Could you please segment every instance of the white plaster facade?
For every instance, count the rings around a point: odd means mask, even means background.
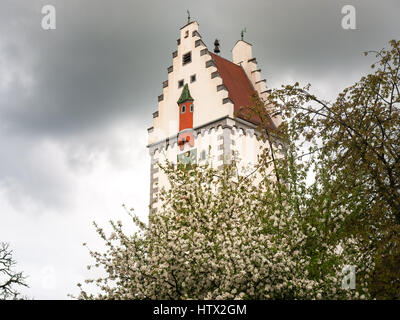
[[[163,91],[159,97],[158,110],[153,115],[153,125],[149,130],[148,146],[151,157],[151,177],[150,204],[152,209],[157,209],[160,205],[158,198],[158,193],[162,187],[168,187],[168,180],[158,167],[157,162],[163,163],[166,159],[173,163],[177,163],[177,155],[192,149],[197,149],[197,164],[209,159],[214,167],[219,167],[225,163],[230,162],[233,156],[239,161],[239,167],[244,169],[251,170],[251,166],[257,162],[257,158],[263,143],[257,139],[255,132],[255,125],[247,121],[234,117],[234,102],[229,99],[227,90],[212,58],[198,31],[198,22],[192,22],[181,28],[177,51],[173,53],[173,64],[168,69],[168,78],[163,84]],[[178,85],[181,80],[188,84],[190,93],[194,100],[193,125],[195,147],[184,144],[184,150],[180,150],[177,142],[179,114],[177,102],[181,94],[183,87]],[[261,74],[256,62],[252,55],[252,46],[246,42],[241,40],[236,43],[232,51],[234,63],[242,67],[253,87],[262,99],[268,94],[265,81],[261,81]],[[183,56],[191,51],[191,62],[183,65]],[[191,83],[191,75],[196,77],[195,81]],[[279,125],[279,119],[273,120]]]

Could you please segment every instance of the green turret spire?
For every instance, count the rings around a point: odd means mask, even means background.
[[[185,84],[180,97],[178,101],[177,102],[178,105],[184,102],[189,101],[193,101],[195,100],[191,97],[190,92],[188,86],[188,84]]]

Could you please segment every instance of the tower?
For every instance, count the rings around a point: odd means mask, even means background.
[[[252,45],[242,40],[237,41],[232,50],[232,62],[215,53],[209,52],[199,32],[199,24],[195,21],[189,22],[180,29],[180,36],[177,41],[177,50],[172,53],[172,65],[167,68],[168,78],[162,83],[162,94],[158,96],[158,108],[153,114],[153,126],[148,129],[148,146],[151,159],[150,186],[150,207],[155,211],[159,208],[158,193],[162,187],[168,187],[168,180],[158,167],[158,163],[167,160],[173,163],[200,163],[208,161],[217,168],[235,159],[237,163],[244,171],[249,170],[257,162],[257,158],[263,142],[257,138],[257,119],[249,121],[236,115],[240,108],[250,106],[252,102],[250,97],[255,94],[260,100],[265,100],[268,94],[266,86],[266,80],[261,79],[261,69],[258,68],[256,59],[252,55]],[[271,117],[269,125],[271,129],[275,129],[280,123],[279,117]]]
[[[180,150],[183,150],[185,143],[188,143],[190,147],[194,147],[193,124],[193,119],[194,107],[193,103],[194,99],[191,96],[188,88],[188,84],[185,84],[180,97],[177,103],[179,107],[179,131],[177,139]]]

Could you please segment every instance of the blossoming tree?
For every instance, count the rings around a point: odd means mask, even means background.
[[[306,182],[306,167],[288,151],[287,157],[276,159],[274,172],[262,163],[270,161],[271,153],[266,150],[255,174],[242,177],[234,164],[225,166],[223,170],[216,170],[210,165],[177,168],[170,164],[162,167],[169,177],[171,188],[162,191],[161,199],[163,206],[161,210],[150,215],[148,224],[141,223],[132,213],[133,221],[139,230],[131,236],[123,232],[121,223],[111,222],[114,231],[108,236],[98,225],[97,230],[108,246],[107,253],[91,252],[97,266],[105,268],[106,276],[98,279],[86,280],[99,286],[101,293],[91,294],[82,289],[79,297],[83,299],[327,299],[368,298],[365,276],[371,266],[369,257],[358,250],[357,238],[353,237],[344,240],[335,236],[344,219],[343,212],[329,209],[329,195],[322,196],[318,189],[324,181],[323,177],[309,187]],[[356,290],[342,290],[343,265],[359,265]],[[278,172],[280,177],[279,182],[270,175]]]
[[[371,67],[374,71],[363,77],[353,85],[343,90],[333,102],[325,101],[312,93],[309,85],[302,87],[298,84],[285,86],[272,92],[269,103],[283,112],[285,117],[290,120],[298,138],[302,136],[302,141],[307,142],[317,174],[326,173],[325,191],[333,194],[328,206],[339,208],[348,214],[338,236],[347,237],[355,236],[362,241],[362,251],[373,253],[374,268],[370,273],[369,289],[373,297],[379,299],[400,299],[400,41],[390,40],[389,47],[376,51],[365,52],[365,55],[372,55],[374,62]]]
[[[255,98],[253,107],[246,114],[250,117],[256,116],[260,119],[259,132],[266,145],[252,174],[242,175],[234,162],[216,171],[211,164],[188,167],[175,167],[169,163],[161,166],[169,178],[170,188],[161,192],[162,209],[150,214],[148,224],[143,223],[132,213],[132,219],[138,230],[133,234],[124,234],[121,222],[111,222],[114,231],[109,235],[96,225],[97,230],[107,245],[106,253],[91,251],[96,266],[105,269],[105,276],[87,281],[98,285],[99,292],[89,293],[81,286],[80,299],[312,299],[397,298],[399,290],[399,226],[400,128],[399,99],[400,42],[390,41],[391,49],[376,52],[378,70],[343,91],[332,104],[311,94],[309,86],[301,87],[297,84],[273,90],[266,105]],[[272,132],[267,128],[268,118],[274,110],[282,113],[283,121],[278,131]],[[348,290],[342,269],[349,265],[356,267],[355,288]]]

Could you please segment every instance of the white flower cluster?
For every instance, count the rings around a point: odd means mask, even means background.
[[[107,273],[107,277],[86,282],[95,282],[103,292],[97,296],[81,291],[80,299],[94,299],[343,299],[368,297],[367,285],[362,275],[371,267],[367,256],[360,254],[355,238],[340,243],[341,253],[337,252],[338,242],[333,240],[332,233],[325,226],[333,213],[296,211],[298,205],[295,199],[290,199],[288,192],[286,201],[279,201],[284,194],[285,190],[278,194],[275,182],[265,178],[256,184],[250,179],[243,180],[236,176],[232,166],[227,166],[221,171],[216,171],[206,165],[179,171],[169,167],[163,168],[169,176],[171,188],[162,191],[163,209],[151,214],[148,227],[133,217],[140,230],[132,236],[123,234],[121,224],[113,224],[114,231],[107,239],[102,230],[98,229],[101,236],[107,241],[108,251],[104,254],[92,252],[97,264],[103,267]],[[353,264],[359,267],[356,290],[342,290],[342,267],[346,264]],[[341,212],[334,223],[343,218]]]

